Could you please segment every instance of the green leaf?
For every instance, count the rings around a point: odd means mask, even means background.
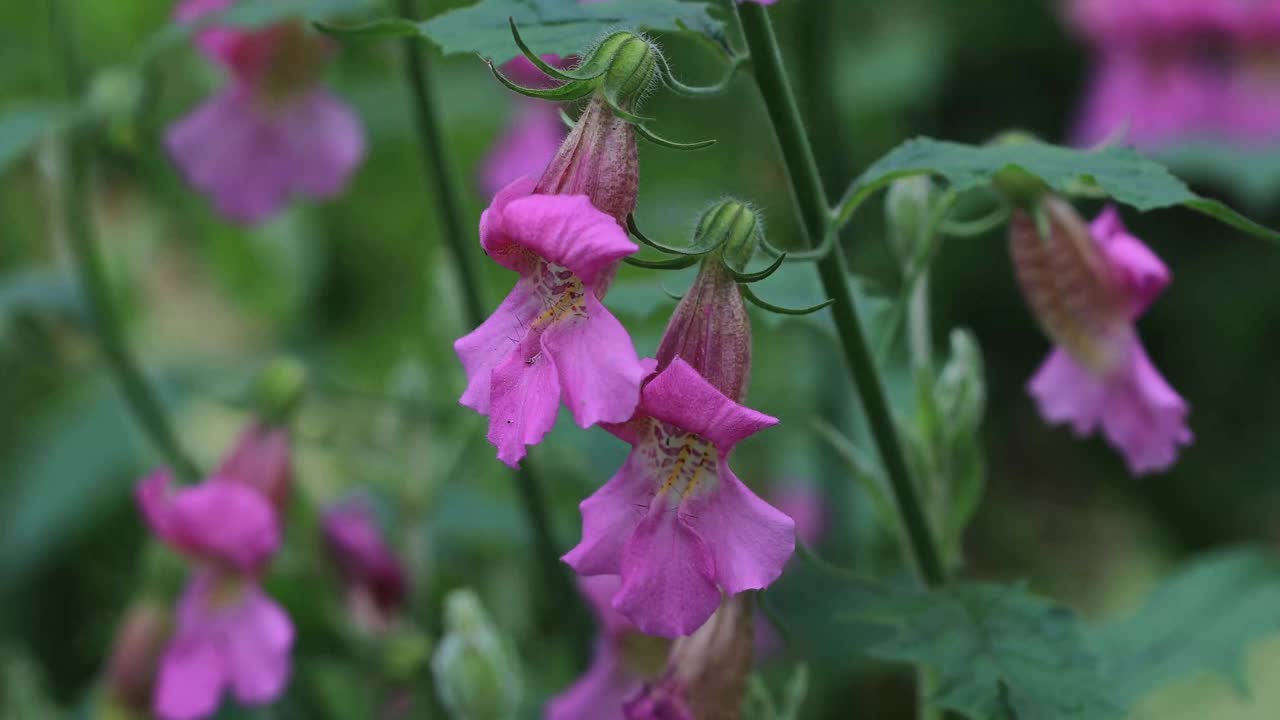
[[[1028,593],[1023,587],[973,583],[931,591],[900,591],[888,593],[879,604],[858,613],[858,618],[895,627],[898,632],[889,640],[873,646],[868,652],[876,657],[927,666],[939,674],[939,689],[931,701],[939,707],[959,712],[972,719],[1009,718],[1032,720],[1117,720],[1126,714],[1105,676],[1103,659],[1089,642],[1081,622],[1072,612]]]
[[[415,36],[418,32],[417,24],[412,21],[401,18],[385,18],[349,26],[337,26],[322,22],[318,22],[314,24],[319,31],[332,36],[345,39],[352,38],[394,38]]]
[[[44,134],[56,132],[71,121],[73,114],[67,107],[50,105],[30,105],[25,107],[12,108],[0,114],[0,173],[6,171],[10,165],[19,160]]]
[[[1110,651],[1113,662],[1110,673],[1118,689],[1131,701],[1182,678],[1206,671],[1221,673],[1244,690],[1244,652],[1253,642],[1280,631],[1280,558],[1255,548],[1241,548],[1214,553],[1196,561],[1160,584],[1150,595],[1143,608],[1127,618],[1103,628],[1098,637]]]
[[[480,0],[476,5],[451,11],[418,25],[420,32],[438,45],[445,54],[474,52],[499,64],[518,55],[509,25],[509,18],[514,19],[524,40],[538,53],[555,53],[563,56],[580,53],[605,32],[622,28],[640,27],[656,31],[680,30],[682,25],[710,31],[722,29],[722,25],[711,17],[708,3],[676,0],[615,0],[603,3],[580,4],[575,0]]]
[[[1042,180],[1055,190],[1068,194],[1095,196],[1101,195],[1143,211],[1180,205],[1208,215],[1249,234],[1280,242],[1280,234],[1245,217],[1219,201],[1198,196],[1160,164],[1128,148],[1111,147],[1096,151],[1083,151],[1038,142],[977,146],[917,137],[897,147],[868,168],[851,186],[840,208],[840,221],[847,221],[859,204],[871,194],[899,178],[923,174],[934,174],[945,178],[955,190],[961,191],[989,184],[997,173],[1009,168],[1020,169]]]
[[[239,0],[235,5],[223,11],[204,16],[193,22],[177,22],[167,25],[152,35],[140,45],[139,53],[135,57],[135,62],[144,63],[154,59],[156,55],[185,43],[193,33],[204,27],[217,26],[229,26],[246,29],[258,28],[298,18],[315,23],[328,20],[338,16],[369,9],[374,0],[274,0],[268,3],[257,0]]]

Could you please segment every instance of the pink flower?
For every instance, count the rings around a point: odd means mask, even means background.
[[[282,512],[287,504],[292,476],[292,468],[289,433],[288,428],[252,421],[241,433],[231,451],[223,460],[215,474],[218,479],[243,484],[255,489],[269,499],[278,512]]]
[[[600,422],[622,422],[630,417],[638,401],[640,382],[647,373],[622,325],[600,302],[618,261],[638,250],[614,219],[598,210],[582,195],[529,195],[535,183],[522,178],[497,194],[481,219],[481,244],[492,259],[521,275],[519,281],[497,310],[481,326],[454,343],[469,380],[460,403],[490,417],[488,438],[498,449],[498,458],[513,467],[552,427],[562,397],[583,429]]]
[[[520,177],[540,175],[554,156],[565,136],[565,129],[557,109],[541,101],[522,99],[517,104],[516,112],[508,126],[485,158],[481,174],[482,188],[486,195],[493,195]]]
[[[630,123],[614,114],[598,93],[586,106],[574,126],[540,177],[534,192],[540,194],[586,195],[594,207],[615,219],[624,228],[627,216],[636,208],[639,179],[638,156],[635,133]]]
[[[367,609],[378,614],[380,621],[399,608],[404,599],[405,591],[404,571],[399,560],[387,545],[370,508],[359,499],[353,498],[328,508],[324,514],[322,522],[326,547],[330,556],[341,574],[350,592],[358,596]]]
[[[173,490],[170,471],[166,468],[154,472],[139,484],[136,491],[137,500],[147,522],[161,541],[193,560],[211,563],[234,572],[251,575],[258,573],[279,547],[281,535],[275,512],[265,497],[255,489],[236,483],[213,480],[178,490]]]
[[[629,422],[608,428],[634,447],[623,467],[608,483],[581,504],[584,525],[582,541],[563,558],[581,575],[621,575],[622,584],[611,604],[645,633],[669,637],[689,634],[705,622],[719,606],[722,592],[732,596],[745,590],[765,588],[777,578],[795,548],[794,521],[755,496],[729,469],[728,459],[738,442],[775,423],[775,419],[737,404],[707,382],[685,360],[678,358],[646,383],[636,415]]]
[[[282,693],[290,671],[290,652],[294,636],[293,627],[284,611],[262,592],[255,581],[210,570],[197,572],[188,585],[178,605],[176,631],[163,657],[155,690],[154,709],[158,716],[167,720],[183,720],[208,717],[216,711],[222,692],[229,688],[241,704],[254,705],[270,702]]]
[[[328,40],[309,33],[296,21],[254,31],[215,27],[201,31],[196,42],[206,54],[229,70],[229,83],[187,116],[170,127],[165,140],[170,153],[190,183],[211,197],[219,212],[234,220],[252,224],[273,215],[296,194],[325,198],[341,193],[349,176],[364,155],[365,141],[358,120],[346,105],[319,86],[319,75],[331,51]],[[230,5],[229,0],[187,0],[177,10],[179,21],[190,21]]]
[[[1034,221],[1024,211],[1016,211],[1011,227],[1011,246],[1015,268],[1027,302],[1057,347],[1028,384],[1044,418],[1050,423],[1070,423],[1078,435],[1089,435],[1100,426],[1106,439],[1123,454],[1133,474],[1167,470],[1176,460],[1179,446],[1191,443],[1192,435],[1186,424],[1187,405],[1152,365],[1133,325],[1170,281],[1168,269],[1142,242],[1126,231],[1115,208],[1108,208],[1088,227],[1069,204],[1053,196],[1043,200],[1051,225],[1051,238],[1040,238]]]
[[[545,720],[623,720],[623,702],[642,688],[645,682],[661,671],[666,655],[666,641],[641,635],[630,622],[611,606],[610,600],[617,591],[621,581],[617,576],[595,576],[578,579],[578,585],[601,626],[590,669],[571,686],[551,699],[546,706]]]

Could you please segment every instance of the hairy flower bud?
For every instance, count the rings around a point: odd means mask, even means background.
[[[586,195],[595,208],[613,217],[624,228],[626,218],[636,207],[639,178],[639,166],[635,132],[630,124],[613,113],[603,97],[596,95],[589,103],[549,164],[534,189],[534,194]]]
[[[951,354],[939,376],[935,391],[940,411],[948,426],[956,433],[972,432],[980,423],[984,411],[986,395],[982,355],[977,341],[969,331],[955,328],[950,335]]]
[[[515,717],[523,691],[520,671],[515,654],[505,639],[499,635],[475,593],[469,589],[453,590],[445,599],[445,633],[432,660],[432,669],[441,701],[454,717],[460,720],[508,720]]]
[[[111,700],[123,708],[141,713],[149,711],[151,704],[151,695],[160,659],[170,632],[170,622],[167,611],[157,605],[143,601],[132,606],[118,628],[106,670],[106,680]]]
[[[673,645],[669,656],[667,672],[657,681],[648,685],[623,705],[627,720],[738,720],[752,661],[753,647],[752,616],[749,597],[739,595],[725,601],[713,616],[691,636],[678,639]]]
[[[927,217],[931,210],[935,194],[935,185],[927,174],[900,179],[892,183],[885,197],[885,213],[891,244],[900,263],[906,265],[914,256],[921,241],[921,229],[928,221]]]
[[[683,358],[709,382],[728,397],[740,402],[745,399],[751,367],[751,326],[741,291],[731,269],[743,270],[754,254],[761,234],[761,223],[755,212],[743,203],[731,200],[721,203],[704,213],[695,230],[693,247],[715,247],[705,257],[696,279],[675,310],[656,353],[659,369],[665,368],[677,357]]]

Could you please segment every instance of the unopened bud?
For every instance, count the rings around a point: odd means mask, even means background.
[[[451,591],[445,599],[445,633],[432,660],[432,669],[441,701],[456,720],[508,720],[515,717],[523,692],[521,676],[515,653],[493,625],[475,593],[467,589]]]
[[[405,578],[401,563],[386,544],[373,512],[366,503],[356,497],[327,509],[322,522],[326,548],[331,559],[341,575],[346,586],[352,613],[357,624],[371,631],[382,630],[403,602],[405,593]]]
[[[656,82],[662,53],[657,45],[642,35],[629,31],[619,31],[609,35],[594,48],[587,51],[580,69],[587,75],[603,70],[602,74],[595,80],[598,90],[622,108],[628,110],[633,109]]]
[[[935,390],[938,406],[947,426],[959,433],[970,433],[979,426],[985,407],[985,386],[983,361],[980,347],[970,332],[963,329],[954,329],[950,336],[950,357],[941,372]]]
[[[258,409],[258,415],[266,422],[277,425],[283,425],[287,423],[303,397],[306,387],[306,369],[302,364],[290,358],[280,358],[273,361],[256,380],[253,390],[254,401]]]
[[[93,76],[90,84],[87,103],[90,110],[97,118],[115,120],[130,117],[136,113],[144,98],[144,87],[142,79],[137,73],[127,69],[117,67],[104,69]]]
[[[911,261],[923,239],[921,235],[922,229],[928,222],[935,196],[935,185],[927,174],[900,179],[892,183],[885,197],[885,211],[890,241],[899,261],[905,265]]]
[[[160,606],[149,602],[140,602],[131,607],[118,628],[106,670],[106,678],[111,700],[123,708],[141,713],[148,711],[151,705],[151,694],[160,658],[170,634],[170,621],[167,611]]]
[[[717,204],[704,213],[695,228],[693,246],[699,248],[718,248],[725,263],[733,270],[743,273],[754,256],[763,234],[763,222],[758,213],[747,203],[733,199],[727,199]]]

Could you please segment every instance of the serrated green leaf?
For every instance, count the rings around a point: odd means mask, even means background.
[[[1095,196],[1101,194],[1142,211],[1181,205],[1195,210],[1252,235],[1280,242],[1280,234],[1247,218],[1220,202],[1197,195],[1161,165],[1128,148],[1111,147],[1096,151],[1077,150],[1038,142],[978,146],[916,137],[900,145],[867,169],[853,184],[841,209],[842,222],[870,194],[899,178],[923,174],[935,174],[947,180],[955,190],[961,191],[988,184],[997,173],[1008,168],[1017,168],[1037,177],[1059,192]]]
[[[680,30],[682,26],[704,30],[720,30],[723,26],[710,15],[708,3],[676,0],[615,0],[603,3],[580,4],[575,0],[482,0],[474,5],[447,12],[418,26],[423,35],[437,44],[445,54],[474,52],[499,64],[519,54],[509,27],[509,17],[515,20],[524,39],[535,52],[569,55],[581,52],[606,31],[622,28],[643,28],[657,31]]]
[[[71,121],[73,115],[70,109],[64,106],[46,105],[30,105],[11,109],[0,114],[0,173],[6,171],[8,167],[19,159],[44,135],[58,131]]]
[[[1072,612],[1028,593],[1023,587],[975,583],[929,591],[888,593],[881,603],[857,613],[859,618],[894,627],[898,632],[889,640],[869,648],[874,657],[928,666],[939,674],[939,689],[931,701],[938,706],[961,713],[974,720],[1008,717],[1031,720],[1106,720],[1123,718],[1126,710],[1103,674],[1104,661],[1087,637],[1081,622]]]
[[[1102,629],[1099,638],[1113,659],[1109,674],[1119,690],[1131,701],[1172,682],[1200,672],[1217,672],[1231,679],[1240,690],[1244,690],[1244,653],[1253,642],[1280,631],[1280,558],[1256,548],[1242,548],[1215,553],[1198,560],[1160,584],[1150,595],[1144,607],[1129,617]]]

